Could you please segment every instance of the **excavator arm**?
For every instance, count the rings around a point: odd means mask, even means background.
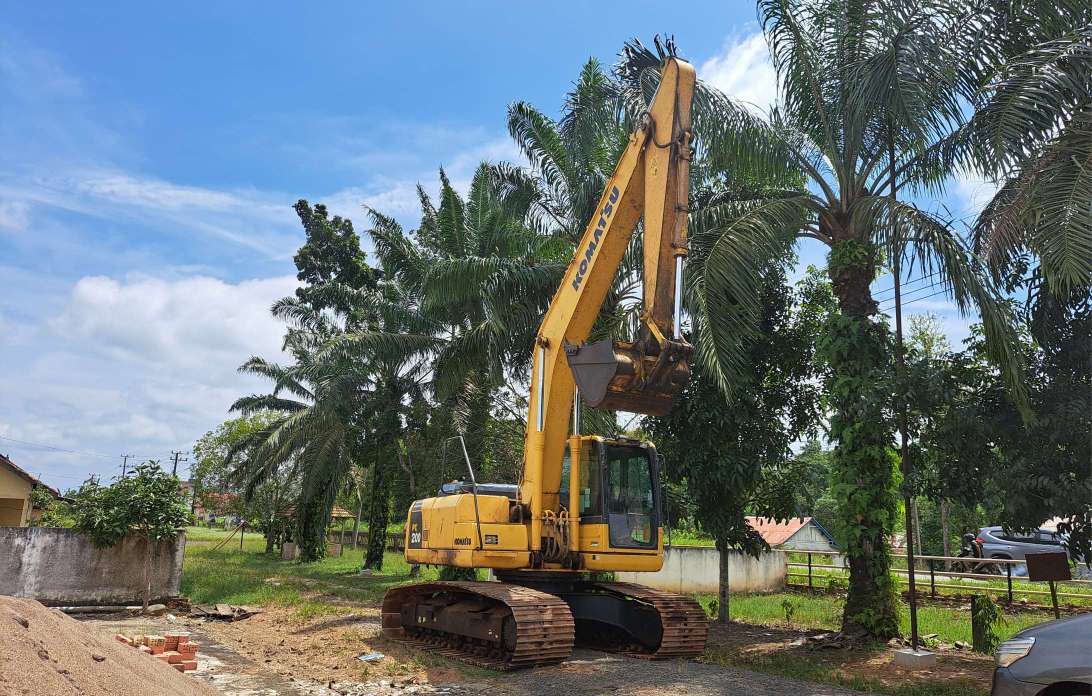
[[[546,313],[536,339],[525,442],[525,461],[519,497],[531,509],[531,549],[540,549],[545,495],[556,501],[571,409],[578,393],[590,406],[653,415],[665,414],[689,379],[688,357],[692,348],[679,335],[682,269],[687,250],[687,212],[691,147],[691,105],[696,75],[693,65],[671,56],[663,63],[660,85],[649,108],[632,135],[598,203],[597,215],[590,221],[563,280]],[[637,225],[643,216],[644,285],[641,333],[634,342],[586,342]]]

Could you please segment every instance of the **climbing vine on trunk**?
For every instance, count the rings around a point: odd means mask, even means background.
[[[896,518],[898,477],[890,405],[892,384],[890,335],[885,325],[871,318],[875,305],[868,290],[877,257],[874,247],[853,240],[838,242],[830,254],[830,274],[842,313],[831,318],[820,347],[830,366],[829,400],[833,411],[830,422],[830,436],[835,445],[832,460],[832,491],[839,503],[839,518],[845,533],[850,574],[848,593],[843,615],[843,632],[864,633],[884,640],[899,635],[896,589],[890,573],[890,537]]]

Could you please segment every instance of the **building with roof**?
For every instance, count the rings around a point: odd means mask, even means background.
[[[26,527],[32,515],[32,493],[35,488],[42,487],[46,489],[55,497],[59,497],[59,493],[54,489],[42,483],[35,477],[16,465],[8,456],[0,454],[0,526],[15,527]]]
[[[746,519],[748,523],[771,547],[776,548],[827,553],[835,553],[839,551],[833,537],[818,521],[811,517],[793,518],[780,522],[774,519],[748,516]]]

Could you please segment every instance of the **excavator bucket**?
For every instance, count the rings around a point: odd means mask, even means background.
[[[687,343],[670,341],[653,356],[644,350],[640,343],[618,342],[605,340],[580,346],[566,346],[567,360],[580,393],[588,405],[598,409],[623,411],[655,416],[664,415],[671,409],[677,396],[689,381],[690,370],[687,362],[691,348]]]

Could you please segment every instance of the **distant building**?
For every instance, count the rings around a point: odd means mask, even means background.
[[[41,483],[38,479],[14,464],[8,456],[0,454],[0,526],[17,527],[27,526],[33,512],[31,494],[36,487],[44,487],[55,497],[59,497],[59,493],[54,489]]]
[[[772,547],[776,548],[827,553],[835,553],[839,551],[832,536],[818,521],[811,517],[791,518],[783,522],[769,518],[749,517],[745,518],[749,525]]]
[[[219,518],[235,515],[239,507],[238,502],[239,496],[235,493],[226,493],[210,492],[197,497],[196,502],[191,502],[192,509],[197,520],[207,521],[210,517]]]

